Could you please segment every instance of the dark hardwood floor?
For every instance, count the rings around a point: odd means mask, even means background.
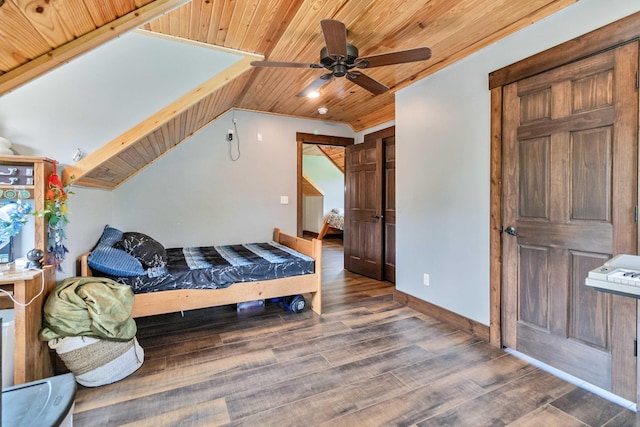
[[[74,418],[74,426],[214,426],[219,425],[278,426],[396,426],[625,426],[640,425],[635,413],[566,382],[465,333],[392,301],[393,285],[343,271],[341,240],[327,239],[324,244],[323,315],[319,316],[309,310],[293,315],[272,304],[253,316],[237,314],[234,306],[217,308],[138,319],[138,339],[145,352],[145,363],[136,373],[117,383],[92,389],[78,386]]]

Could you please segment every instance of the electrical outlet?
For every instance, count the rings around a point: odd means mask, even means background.
[[[423,279],[423,283],[425,286],[429,286],[430,285],[430,281],[429,274],[425,273],[424,274]]]

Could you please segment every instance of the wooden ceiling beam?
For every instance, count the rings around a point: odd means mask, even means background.
[[[188,2],[190,0],[155,0],[115,20],[54,49],[5,73],[0,75],[0,95],[26,83],[48,71],[112,39]]]
[[[63,173],[64,182],[90,186],[94,186],[90,180],[83,181],[83,177],[95,169],[100,167],[153,133],[158,129],[163,127],[180,116],[187,113],[190,107],[202,101],[214,92],[220,89],[236,77],[251,69],[250,61],[264,58],[260,55],[245,54],[243,58],[214,77],[156,113],[97,150],[91,153],[73,165],[66,167]],[[191,135],[173,135],[170,139],[183,139]],[[153,162],[158,157],[153,157],[144,166]]]

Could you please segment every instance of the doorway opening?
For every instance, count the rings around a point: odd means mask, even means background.
[[[303,234],[321,239],[336,237],[342,237],[344,226],[344,190],[345,186],[344,165],[345,148],[341,146],[330,146],[304,143],[303,148],[302,201],[303,213]]]
[[[315,191],[307,185],[313,185],[313,179],[305,178],[304,163],[304,151],[329,158],[333,153],[335,158],[344,160],[344,148],[355,143],[353,138],[297,133],[296,137],[297,141],[297,236],[305,237],[305,228],[312,228],[311,230],[306,230],[308,237],[317,228],[320,233],[320,228],[318,228],[319,216],[323,218],[333,209],[344,208],[344,175],[342,179],[342,194],[337,196],[334,189],[327,203],[317,200],[320,194],[324,198],[323,190],[317,186]],[[316,194],[307,198],[306,203],[304,194],[305,190],[310,194]],[[305,203],[310,210],[314,208],[315,212],[305,212]],[[330,206],[330,204],[338,204],[341,200],[341,206]],[[335,181],[335,177],[328,180]],[[320,221],[319,227],[323,226]],[[337,160],[338,165],[341,160]],[[309,224],[313,224],[313,228]]]

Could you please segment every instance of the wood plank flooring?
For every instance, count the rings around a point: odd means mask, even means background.
[[[138,319],[138,339],[145,352],[145,362],[137,372],[120,382],[96,388],[78,387],[74,416],[74,426],[408,426],[627,426],[640,425],[636,414],[538,369],[453,327],[394,302],[392,297],[393,285],[343,271],[340,239],[327,239],[324,244],[323,315],[319,316],[309,310],[299,314],[289,313],[270,303],[263,312],[239,316],[234,307],[222,307],[175,314]]]

